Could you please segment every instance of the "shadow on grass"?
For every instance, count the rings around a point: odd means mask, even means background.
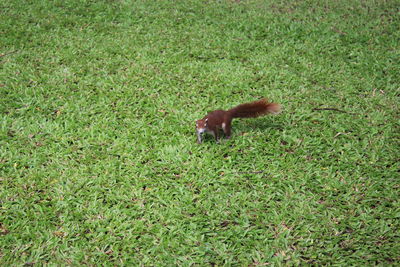
[[[238,130],[243,131],[255,130],[260,131],[272,130],[276,130],[280,131],[284,129],[284,124],[275,122],[273,123],[267,120],[258,120],[242,121],[238,120],[234,123],[238,125],[233,126]]]

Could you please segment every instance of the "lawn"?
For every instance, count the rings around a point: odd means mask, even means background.
[[[231,266],[298,265],[395,265],[400,263],[400,152],[400,74],[400,6],[397,0],[281,1],[205,1],[56,0],[52,1],[0,1],[0,266],[55,265]],[[209,135],[201,145],[196,143],[195,121],[214,109],[226,109],[264,97],[281,104],[284,110],[280,115],[234,120],[232,138],[217,144]]]

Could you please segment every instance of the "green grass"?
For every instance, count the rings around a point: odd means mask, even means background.
[[[400,25],[398,1],[147,1],[12,1],[0,0],[0,266],[43,265],[143,265],[147,266],[232,265],[246,266],[311,264],[318,265],[394,265],[399,262],[400,240],[399,165]],[[232,139],[218,144],[208,137],[202,145],[195,144],[194,121],[214,109],[232,107],[264,96],[282,104],[284,111],[281,115],[234,121]],[[339,110],[314,110],[332,107]]]

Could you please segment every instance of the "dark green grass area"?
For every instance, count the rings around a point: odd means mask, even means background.
[[[0,266],[39,265],[138,265],[151,266],[230,265],[247,266],[311,264],[316,265],[395,265],[399,263],[400,237],[399,169],[400,23],[398,1],[87,1],[0,1]],[[216,144],[210,137],[201,145],[195,144],[194,121],[213,109],[225,109],[266,96],[284,107],[281,115],[234,121],[232,139]]]

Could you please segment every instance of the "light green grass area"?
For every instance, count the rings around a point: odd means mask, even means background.
[[[226,265],[247,266],[312,264],[317,265],[394,265],[400,261],[400,166],[399,162],[400,132],[399,122],[400,74],[400,6],[397,0],[379,1],[368,0],[310,1],[147,1],[101,0],[0,1],[0,266],[38,265],[101,265],[188,266]],[[195,121],[214,109],[225,109],[264,97],[283,105],[281,115],[234,121],[232,139],[216,144],[210,136],[200,145],[196,144]]]

